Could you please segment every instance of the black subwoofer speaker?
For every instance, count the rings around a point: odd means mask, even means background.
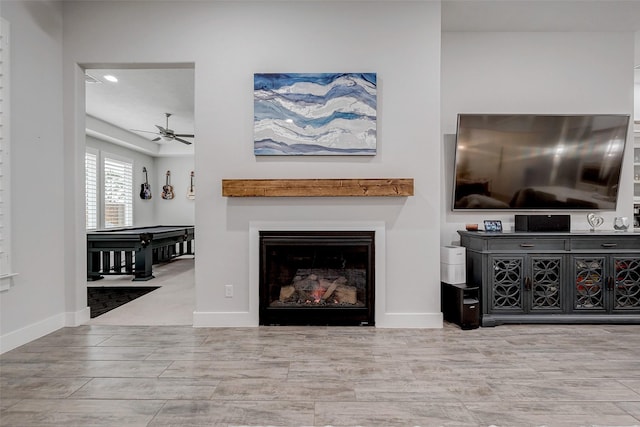
[[[480,319],[480,304],[478,299],[474,298],[464,298],[462,308],[460,323],[461,329],[466,330],[471,329],[475,329],[479,327]]]
[[[515,231],[534,232],[570,232],[570,215],[515,215]]]
[[[480,313],[479,288],[474,286],[468,286],[465,284],[452,284],[441,282],[441,304],[444,320],[458,324],[463,329],[474,329],[480,327]]]

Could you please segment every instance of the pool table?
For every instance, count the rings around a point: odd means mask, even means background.
[[[104,275],[134,275],[133,281],[145,281],[153,278],[152,267],[154,263],[165,262],[177,256],[188,254],[194,255],[194,226],[149,226],[87,231],[87,279],[91,281],[102,279]]]

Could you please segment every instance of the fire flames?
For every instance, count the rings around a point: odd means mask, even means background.
[[[317,287],[312,291],[310,295],[313,300],[314,303],[320,303],[327,289],[326,289],[322,287]]]

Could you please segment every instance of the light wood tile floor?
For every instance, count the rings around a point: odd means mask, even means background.
[[[65,328],[0,356],[0,426],[22,427],[35,426],[265,426],[636,426],[640,427],[640,326],[601,326],[515,325],[464,331],[448,323],[440,330],[321,327],[199,328],[190,327],[194,304],[193,260],[183,258],[153,268],[157,278],[143,284],[162,285],[160,289],[77,328]],[[130,277],[110,277],[95,284],[131,286]]]
[[[598,326],[518,325],[463,331],[449,323],[441,330],[379,329],[368,327],[310,327],[194,328],[190,326],[141,326],[87,325],[75,328],[65,328],[0,356],[0,426],[230,426],[235,425],[330,426],[640,426],[640,326]]]

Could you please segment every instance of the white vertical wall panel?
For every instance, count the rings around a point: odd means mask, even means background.
[[[9,105],[9,68],[10,53],[9,37],[10,27],[8,21],[0,17],[0,291],[5,291],[11,288],[13,272],[11,260],[11,213],[9,206],[11,200],[10,171],[10,134],[8,130]]]

